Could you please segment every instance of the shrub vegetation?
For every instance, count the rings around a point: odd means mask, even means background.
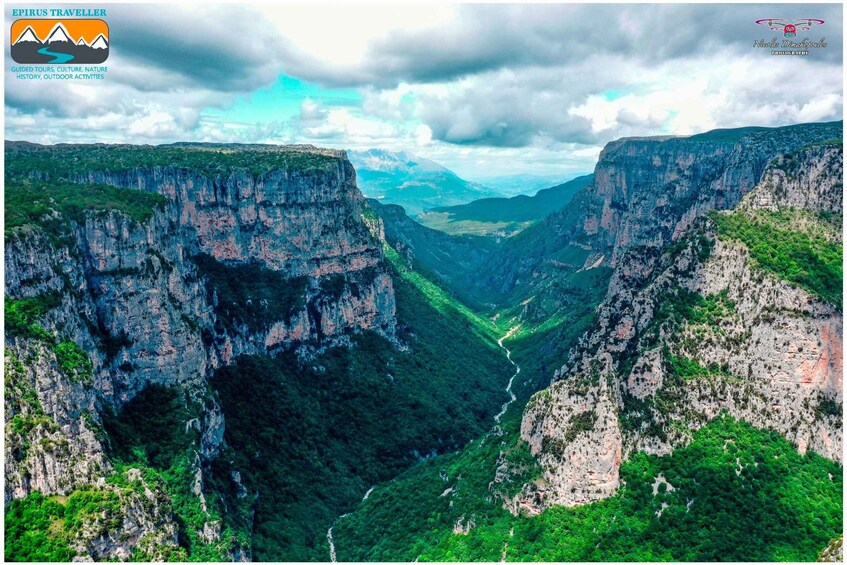
[[[756,211],[751,217],[743,213],[716,214],[712,216],[717,226],[719,238],[740,241],[749,249],[753,266],[803,288],[819,298],[838,306],[842,306],[843,280],[843,248],[841,242],[807,230],[795,231],[790,228],[799,212],[785,210],[777,212]]]
[[[724,414],[694,434],[692,443],[663,458],[639,453],[621,466],[621,487],[612,498],[574,508],[554,507],[534,517],[513,516],[503,509],[493,481],[505,444],[490,438],[471,444],[458,455],[447,455],[418,466],[377,490],[351,515],[340,520],[333,533],[339,560],[499,561],[504,555],[508,561],[814,561],[822,548],[842,533],[842,474],[840,465],[812,453],[803,456],[778,433],[761,430]],[[467,535],[452,533],[458,521],[475,524]],[[661,485],[654,496],[652,487],[660,474],[673,488]]]

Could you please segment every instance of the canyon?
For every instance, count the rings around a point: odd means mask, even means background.
[[[459,557],[436,552],[501,522],[495,554],[524,551],[521,520],[543,519],[574,507],[590,509],[625,496],[628,465],[668,460],[700,445],[713,429],[753,436],[730,421],[775,433],[802,457],[820,457],[833,466],[842,460],[842,123],[715,131],[689,137],[627,138],[609,143],[567,204],[507,239],[448,234],[416,224],[401,207],[364,199],[346,152],[305,146],[182,144],[159,146],[6,144],[6,524],[29,511],[65,517],[61,536],[45,536],[43,557],[134,560],[341,560]],[[433,514],[386,520],[380,512],[415,513],[399,496],[405,492]],[[654,499],[676,487],[651,476]],[[656,517],[679,510],[669,498]],[[392,554],[371,536],[399,544]],[[830,537],[808,541],[822,552]]]

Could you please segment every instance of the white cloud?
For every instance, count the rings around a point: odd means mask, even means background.
[[[329,110],[326,114],[326,119],[319,125],[304,128],[302,132],[306,137],[317,138],[340,138],[349,140],[351,144],[371,141],[395,136],[395,128],[392,124],[373,119],[369,119],[353,115],[347,108]]]
[[[6,70],[6,137],[39,141],[169,142],[174,141],[310,142],[334,147],[408,149],[466,172],[586,172],[605,142],[627,135],[690,134],[718,127],[782,124],[842,118],[841,5],[814,7],[826,20],[829,48],[805,57],[775,57],[751,45],[763,32],[750,17],[773,8],[790,17],[796,6],[592,5],[290,6],[116,6],[109,9],[113,31],[124,29],[123,42],[116,41],[106,81],[63,81],[46,88],[40,82],[20,81]],[[349,85],[361,93],[361,104],[333,105],[321,97],[321,89],[310,89],[294,119],[257,120],[209,111],[213,108],[230,108],[234,102],[274,83],[280,73],[329,86]],[[232,37],[239,37],[239,49],[232,49]]]
[[[585,118],[590,122],[592,131],[598,133],[610,129],[617,124],[617,120],[621,100],[612,102],[607,100],[601,96],[595,95],[590,95],[583,104],[577,106],[573,106],[568,109],[568,114]]]
[[[843,108],[843,95],[835,93],[825,93],[806,103],[800,108],[799,115],[801,121],[807,121],[811,122],[829,119],[833,116],[840,115]]]
[[[130,123],[128,127],[128,133],[131,135],[152,138],[159,138],[171,135],[178,134],[180,131],[174,116],[160,109],[150,109]]]
[[[419,125],[415,130],[415,140],[418,146],[422,146],[429,145],[432,141],[432,131],[428,126],[424,125]]]

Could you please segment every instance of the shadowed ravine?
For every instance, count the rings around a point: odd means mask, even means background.
[[[506,352],[506,358],[515,368],[515,372],[510,378],[505,390],[509,394],[510,399],[502,405],[500,412],[493,418],[498,425],[502,418],[508,410],[509,406],[517,399],[512,390],[512,386],[515,378],[519,375],[521,370],[520,366],[511,359],[511,351],[503,345],[503,341],[509,338],[516,331],[520,328],[520,324],[513,327],[497,341],[498,346]],[[332,563],[337,563],[337,556],[333,536],[333,529],[339,521],[350,514],[349,512],[337,517],[330,526],[327,531],[327,540],[329,547],[330,559]],[[376,487],[371,487],[365,494],[362,499],[363,503],[369,496]]]

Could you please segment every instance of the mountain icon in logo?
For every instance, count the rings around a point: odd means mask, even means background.
[[[34,31],[31,26],[27,26],[16,41],[12,44],[16,44],[24,42],[31,42],[36,43],[40,45],[42,43],[40,39],[36,36]]]
[[[21,19],[14,22],[11,29],[11,55],[16,62],[26,64],[100,64],[107,60],[109,53],[109,26],[101,19],[70,19],[66,20],[44,19]]]
[[[72,42],[67,32],[61,22],[55,25],[53,29],[48,36],[46,40],[47,44],[59,42],[72,43]]]
[[[97,37],[91,45],[92,49],[108,49],[108,43],[105,37],[101,34],[97,36]]]

